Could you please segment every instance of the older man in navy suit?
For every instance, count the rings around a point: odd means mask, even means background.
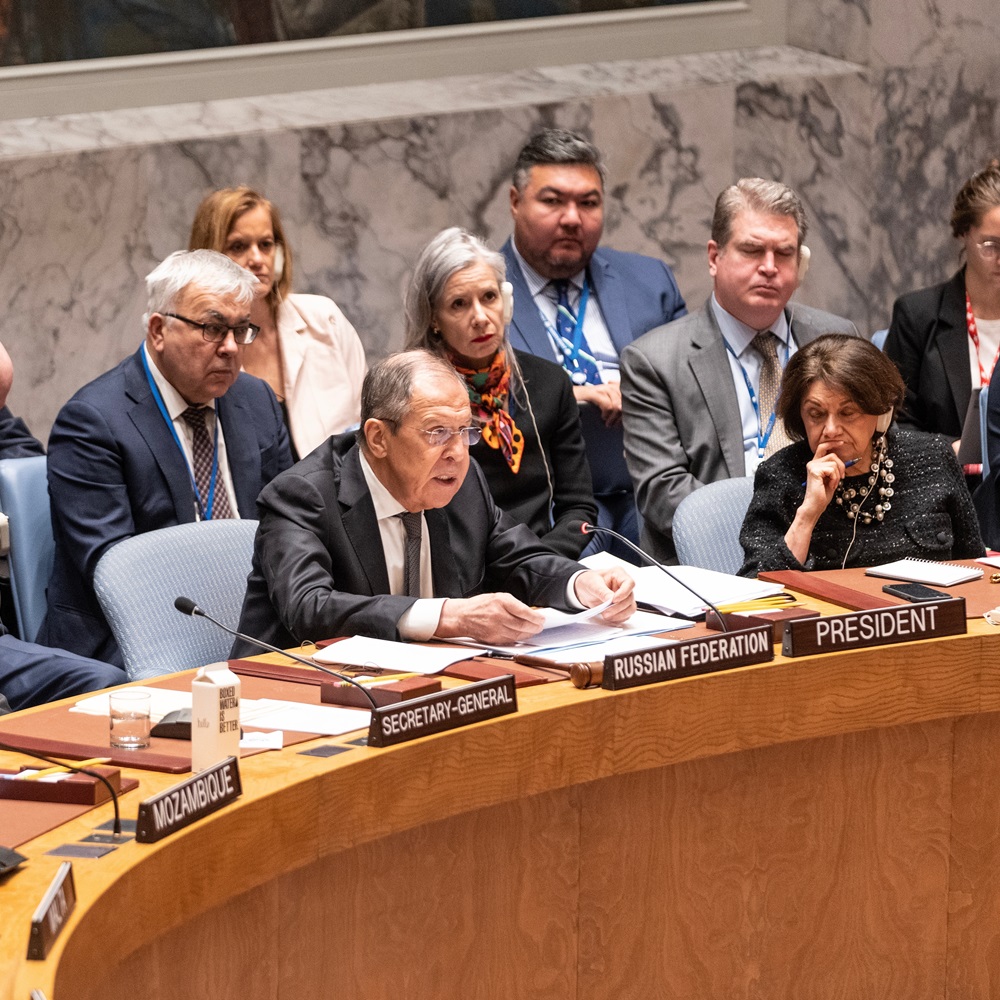
[[[514,292],[514,312],[509,331],[513,347],[560,362],[574,383],[599,510],[599,525],[616,528],[638,542],[638,530],[631,481],[624,461],[621,423],[622,405],[618,381],[619,355],[635,338],[686,313],[685,304],[670,268],[653,258],[598,247],[603,228],[605,170],[597,148],[576,134],[551,128],[535,136],[521,152],[515,165],[510,196],[515,234],[503,247]]]
[[[50,437],[48,474],[56,552],[47,595],[49,607],[38,641],[121,665],[120,652],[93,592],[93,573],[105,551],[127,537],[177,524],[223,517],[256,517],[256,496],[269,481],[292,464],[288,436],[276,398],[266,383],[240,371],[244,350],[258,332],[249,320],[256,279],[247,271],[213,250],[173,253],[147,277],[146,339],[136,353],[77,392],[59,413]]]

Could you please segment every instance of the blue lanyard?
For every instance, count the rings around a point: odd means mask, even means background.
[[[200,493],[184,448],[180,440],[173,422],[170,417],[159,389],[149,369],[145,348],[140,353],[145,375],[158,408],[187,467],[198,513],[201,520],[211,520],[213,508],[218,469],[218,446],[219,418],[217,412],[215,420],[212,467],[206,506],[202,504]]]
[[[562,359],[562,363],[571,367],[576,371],[580,370],[580,356],[593,364],[600,371],[602,366],[596,358],[581,349],[584,320],[590,293],[589,283],[585,279],[580,297],[571,341],[560,334],[545,314],[539,311],[547,331]],[[569,318],[574,319],[570,312]],[[557,313],[560,307],[556,305]]]
[[[734,350],[727,340],[723,337],[726,348],[735,360],[741,371],[757,421],[758,429],[757,437],[758,457],[762,458],[773,430],[776,418],[776,411],[772,411],[766,429],[762,429],[758,395],[745,368]],[[782,367],[786,366],[790,353],[790,344],[785,342],[785,357]]]

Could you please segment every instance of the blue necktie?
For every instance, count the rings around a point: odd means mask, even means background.
[[[592,352],[581,329],[579,353],[574,362],[567,350],[563,351],[563,366],[575,384],[602,384],[602,379],[595,363],[591,358]],[[556,322],[556,333],[571,346],[573,342],[576,324],[576,316],[570,306],[568,294],[569,284],[568,279],[554,279],[551,283],[556,292],[557,299]]]

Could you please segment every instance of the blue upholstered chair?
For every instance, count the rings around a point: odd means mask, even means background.
[[[46,590],[53,562],[54,544],[51,526],[45,456],[0,460],[0,510],[7,515],[10,525],[10,554],[9,559],[12,592],[20,636],[27,641],[34,641],[47,611]]]
[[[739,541],[740,530],[753,493],[753,477],[741,477],[707,484],[685,497],[676,510],[673,518],[672,535],[679,563],[734,574],[741,568],[744,560],[744,552]]]
[[[257,520],[219,520],[180,525],[138,535],[121,542],[107,551],[96,568],[94,582],[96,594],[121,650],[129,680],[142,679],[226,660],[233,641],[227,634],[203,619],[184,616],[173,607],[176,596],[188,597],[213,616],[233,629],[237,626],[251,563]]]

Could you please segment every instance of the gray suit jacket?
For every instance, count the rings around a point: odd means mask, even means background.
[[[722,335],[708,302],[701,310],[647,333],[623,350],[621,361],[625,454],[643,519],[643,546],[661,561],[675,559],[671,533],[674,512],[683,498],[703,484],[746,474],[739,404]],[[800,347],[824,333],[846,333],[857,336],[859,331],[849,321],[797,303],[786,308],[795,342]]]

